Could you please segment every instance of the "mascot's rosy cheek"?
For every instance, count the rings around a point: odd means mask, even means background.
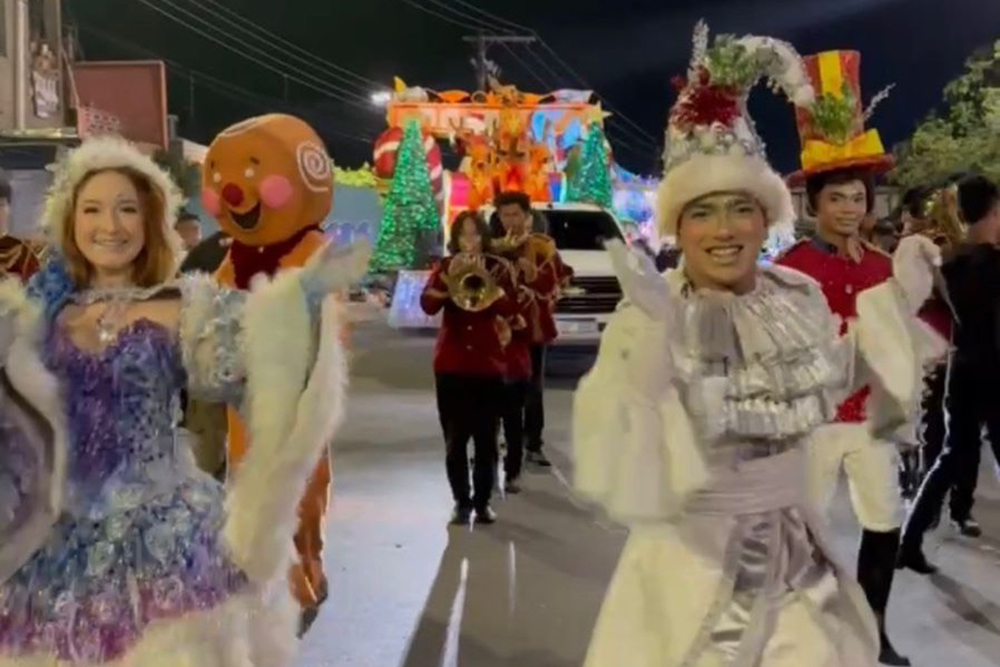
[[[286,206],[292,198],[294,194],[294,189],[290,180],[284,176],[274,175],[269,175],[262,180],[259,187],[259,191],[261,200],[266,207],[273,210],[282,208]]]
[[[221,212],[221,203],[219,194],[213,189],[207,188],[202,190],[202,204],[205,210],[213,217],[218,217]]]

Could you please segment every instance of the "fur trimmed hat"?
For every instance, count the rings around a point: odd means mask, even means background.
[[[664,157],[665,171],[658,193],[658,218],[662,234],[674,235],[684,207],[695,199],[717,192],[741,190],[753,194],[764,207],[769,225],[779,223],[792,224],[795,215],[791,195],[783,179],[768,164],[763,143],[757,134],[746,105],[750,91],[761,78],[768,78],[773,89],[780,89],[795,104],[808,104],[815,98],[801,58],[791,45],[768,37],[719,35],[709,48],[707,25],[701,21],[695,29],[693,54],[687,77],[674,80],[680,94],[669,116]]]
[[[50,168],[54,173],[54,180],[46,198],[42,222],[50,243],[60,247],[65,225],[74,204],[74,195],[86,177],[95,172],[119,168],[127,168],[137,172],[147,179],[152,187],[161,193],[164,203],[164,236],[176,256],[180,255],[181,242],[174,229],[174,224],[184,201],[182,193],[169,174],[127,140],[113,136],[102,136],[85,140],[80,146],[70,151]]]

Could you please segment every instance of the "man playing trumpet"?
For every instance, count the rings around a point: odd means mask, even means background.
[[[519,287],[518,300],[523,307],[530,347],[531,372],[526,388],[516,380],[508,383],[505,416],[505,431],[512,434],[523,433],[524,442],[507,442],[508,454],[506,465],[508,480],[515,480],[520,471],[520,453],[522,446],[526,446],[528,462],[544,467],[551,465],[543,452],[544,407],[543,396],[546,348],[557,336],[554,314],[555,304],[560,295],[560,289],[571,277],[573,271],[562,262],[553,240],[546,235],[531,232],[533,213],[528,195],[518,192],[504,192],[498,196],[495,203],[498,216],[504,229],[504,236],[495,241],[494,249],[513,265]]]

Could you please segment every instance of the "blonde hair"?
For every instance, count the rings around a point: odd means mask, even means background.
[[[59,226],[61,234],[57,241],[64,256],[69,274],[77,288],[87,287],[93,276],[93,267],[80,250],[75,237],[75,218],[79,193],[92,178],[103,173],[117,173],[129,179],[137,191],[143,218],[144,244],[133,263],[133,280],[138,287],[151,287],[164,282],[174,275],[176,267],[176,254],[166,234],[169,224],[167,220],[167,204],[164,194],[147,175],[129,166],[93,170],[78,181],[70,199],[71,205],[65,208],[63,214],[65,218]]]

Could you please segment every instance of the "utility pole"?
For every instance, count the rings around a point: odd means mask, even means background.
[[[538,40],[535,36],[490,35],[480,34],[476,36],[465,36],[462,41],[474,44],[476,49],[476,57],[475,61],[479,91],[485,91],[488,83],[489,65],[487,58],[488,47],[495,44],[532,44]]]

